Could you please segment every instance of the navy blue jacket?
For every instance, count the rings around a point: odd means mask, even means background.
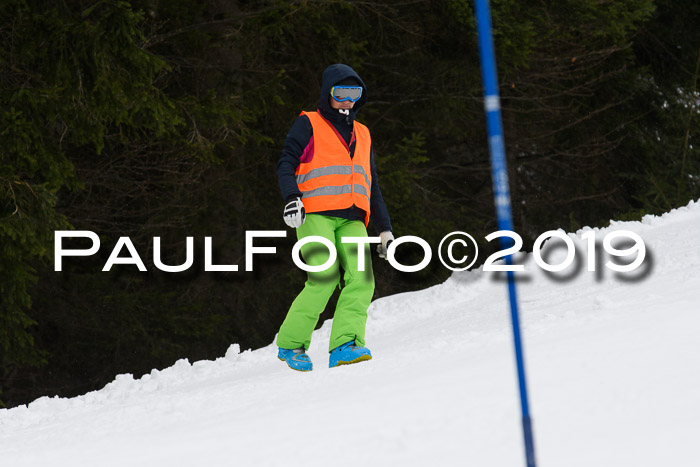
[[[354,120],[357,113],[367,100],[366,86],[359,76],[351,67],[341,64],[330,65],[324,72],[318,110],[338,131],[348,144],[350,143]],[[297,185],[295,172],[300,163],[300,159],[311,138],[313,131],[311,123],[307,116],[301,115],[295,121],[287,135],[280,159],[277,165],[277,173],[282,195],[286,202],[302,195]],[[390,219],[379,185],[374,158],[374,153],[372,147],[370,158],[372,181],[370,203],[370,220],[377,234],[386,231],[392,231]],[[363,88],[362,96],[355,104],[347,116],[332,108],[329,102],[331,87],[348,78],[354,78]],[[356,205],[346,209],[319,212],[318,214],[365,222],[365,212]],[[350,146],[350,157],[354,157],[355,143]]]

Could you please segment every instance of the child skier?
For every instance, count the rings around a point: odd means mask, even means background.
[[[292,304],[278,334],[278,357],[295,370],[312,371],[312,363],[306,352],[310,344],[312,333],[335,288],[340,285],[340,267],[344,271],[342,288],[335,311],[329,345],[329,367],[372,359],[370,350],[365,347],[365,329],[367,313],[374,291],[374,281],[368,244],[364,245],[365,272],[358,271],[358,243],[341,243],[343,237],[368,237],[366,229],[370,219],[382,242],[376,247],[381,257],[385,257],[388,244],[393,240],[390,218],[379,187],[369,129],[354,118],[367,99],[366,85],[350,66],[335,63],[324,70],[318,109],[314,112],[304,112],[296,119],[287,136],[277,170],[281,191],[286,203],[283,216],[287,225],[296,229],[298,240],[308,236],[322,236],[334,244],[338,255],[334,264],[323,272],[309,272],[304,288]],[[303,259],[310,266],[322,265],[330,258],[328,248],[317,243],[309,243],[300,248]]]

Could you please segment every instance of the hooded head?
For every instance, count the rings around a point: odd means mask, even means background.
[[[326,118],[336,119],[339,118],[345,118],[345,114],[341,114],[336,110],[331,107],[329,99],[331,98],[330,93],[331,88],[335,85],[341,84],[350,85],[358,85],[363,88],[362,95],[350,111],[350,121],[354,120],[355,116],[359,110],[367,100],[367,90],[365,84],[356,72],[349,66],[342,64],[335,64],[329,66],[323,73],[320,98],[318,108]]]

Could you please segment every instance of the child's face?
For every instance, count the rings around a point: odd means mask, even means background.
[[[351,109],[354,107],[355,103],[356,102],[348,101],[339,102],[337,101],[331,97],[330,99],[329,97],[330,104],[333,109]]]

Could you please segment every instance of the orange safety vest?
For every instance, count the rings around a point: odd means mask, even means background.
[[[298,187],[301,192],[305,211],[310,213],[348,208],[355,205],[365,211],[365,226],[369,224],[371,187],[371,167],[370,163],[371,139],[368,127],[358,122],[354,122],[353,136],[355,140],[355,152],[351,159],[349,147],[338,131],[324,118],[317,112],[302,112],[301,115],[306,115],[312,124],[313,132],[313,153],[308,157],[302,157],[302,161],[296,170],[296,179]]]

